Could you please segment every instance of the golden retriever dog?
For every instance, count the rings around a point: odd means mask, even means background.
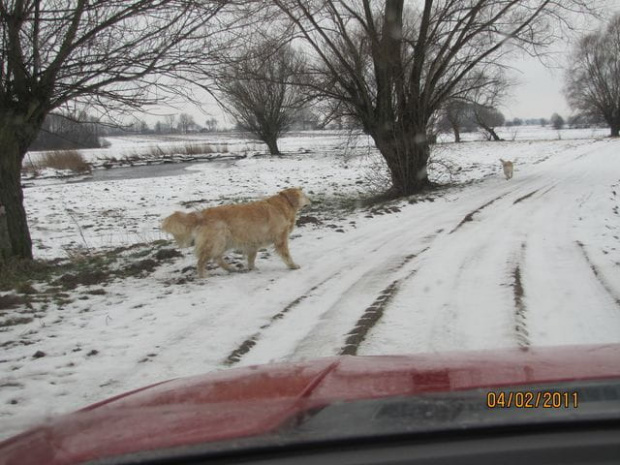
[[[499,160],[502,165],[504,174],[507,180],[511,179],[513,177],[513,173],[514,163],[511,161],[506,161],[502,159]]]
[[[288,246],[288,237],[294,227],[297,211],[310,203],[310,199],[302,192],[301,188],[289,188],[263,200],[248,203],[219,206],[192,213],[175,212],[162,221],[162,230],[172,235],[180,247],[188,247],[194,244],[198,261],[197,268],[199,277],[205,277],[207,263],[213,259],[220,266],[228,271],[235,271],[222,257],[228,249],[240,249],[247,257],[249,271],[254,269],[256,256],[259,249],[274,243],[275,249],[289,269],[298,269],[299,267],[291,257]]]

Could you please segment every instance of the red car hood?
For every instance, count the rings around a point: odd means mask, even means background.
[[[71,464],[141,451],[176,447],[260,435],[273,431],[302,411],[338,402],[467,390],[477,388],[489,388],[570,381],[620,378],[620,344],[596,346],[578,346],[485,352],[466,352],[402,356],[335,357],[306,362],[276,364],[227,370],[206,375],[168,381],[124,394],[88,407],[75,413],[60,417],[0,444],[0,464]]]

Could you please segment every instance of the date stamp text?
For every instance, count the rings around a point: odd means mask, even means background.
[[[579,408],[579,399],[578,392],[568,391],[533,391],[525,390],[523,391],[488,391],[486,400],[488,408],[509,408],[526,409],[531,408],[560,409]]]

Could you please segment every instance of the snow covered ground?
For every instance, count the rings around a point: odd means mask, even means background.
[[[381,176],[376,155],[365,137],[298,135],[281,141],[287,156],[281,158],[259,157],[194,164],[149,178],[73,183],[44,180],[29,181],[25,197],[37,257],[78,260],[83,256],[120,247],[102,263],[100,276],[90,270],[87,280],[59,270],[54,298],[36,298],[0,313],[0,438],[6,437],[53,414],[70,411],[118,393],[166,379],[252,364],[344,354],[391,354],[548,345],[620,342],[620,141],[601,138],[607,131],[556,131],[523,129],[505,142],[468,141],[461,144],[439,144],[433,156],[431,175],[451,186],[408,199],[369,206],[362,201]],[[291,253],[302,269],[290,272],[270,249],[260,253],[255,272],[230,274],[218,268],[205,281],[195,278],[192,250],[177,251],[158,230],[159,220],[173,211],[254,199],[296,185],[304,187],[314,202],[303,214],[305,222],[292,233]],[[514,179],[506,181],[500,173],[499,158],[517,160]],[[107,154],[133,150],[132,145],[146,142],[124,140],[113,143]],[[48,283],[32,281],[29,295],[46,295]],[[232,253],[229,260],[241,264],[240,256]]]

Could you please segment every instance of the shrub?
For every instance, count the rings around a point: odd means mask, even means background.
[[[47,167],[59,170],[69,170],[76,173],[80,173],[91,172],[91,166],[86,161],[79,151],[75,150],[62,150],[45,153],[39,165],[41,167]]]

